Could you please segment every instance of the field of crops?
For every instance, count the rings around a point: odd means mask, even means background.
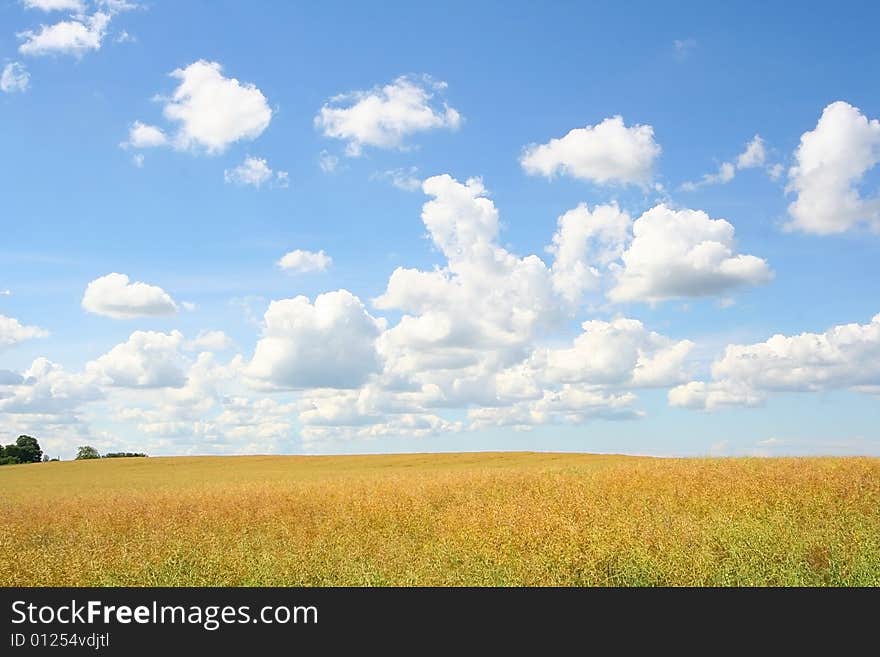
[[[0,541],[0,585],[851,585],[880,585],[880,458],[758,459],[665,459],[569,454],[486,453],[331,457],[195,457],[97,460],[0,467],[0,496],[4,517]]]

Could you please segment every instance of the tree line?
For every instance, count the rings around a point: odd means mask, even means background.
[[[36,438],[26,435],[20,435],[14,444],[0,445],[0,465],[7,465],[55,461],[59,461],[59,458],[51,458],[44,454]],[[85,460],[107,458],[147,457],[147,454],[134,452],[112,452],[101,455],[97,449],[91,446],[86,445],[77,447],[77,454],[74,460]]]

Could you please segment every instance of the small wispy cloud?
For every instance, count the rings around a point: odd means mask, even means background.
[[[404,191],[413,192],[420,190],[422,185],[422,181],[418,176],[418,168],[414,166],[394,169],[375,173],[370,177],[375,180],[384,180],[389,182],[395,187]]]
[[[673,42],[673,46],[677,57],[684,59],[697,47],[698,43],[695,38],[687,38],[685,39],[675,39]]]

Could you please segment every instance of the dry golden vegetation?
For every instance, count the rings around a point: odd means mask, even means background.
[[[9,466],[0,469],[0,499],[4,512],[0,553],[1,585],[799,585],[880,585],[880,458],[662,459],[569,454],[489,453],[342,457],[198,457],[101,460]]]

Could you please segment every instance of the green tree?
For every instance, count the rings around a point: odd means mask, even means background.
[[[38,442],[35,438],[27,435],[20,435],[16,442],[16,446],[19,452],[18,457],[22,463],[36,463],[40,462],[43,454]]]
[[[4,465],[17,464],[22,462],[20,456],[20,450],[18,446],[14,444],[10,444],[5,446],[0,446],[0,465]]]
[[[79,446],[77,451],[76,460],[100,459],[100,455],[97,449],[91,446]]]

